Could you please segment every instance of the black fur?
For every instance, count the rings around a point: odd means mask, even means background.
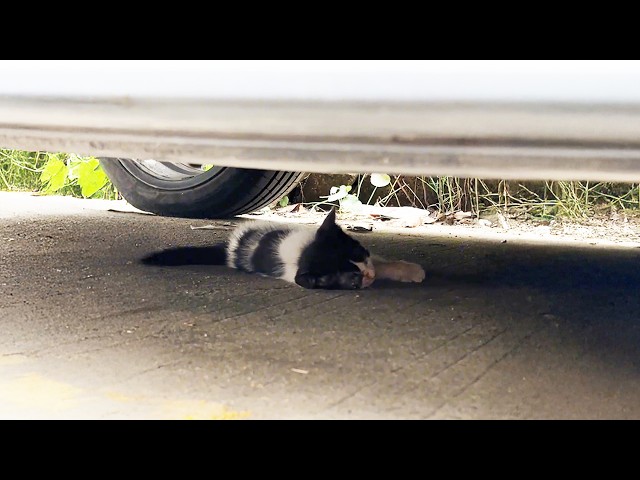
[[[236,250],[234,264],[236,268],[253,274],[254,270],[251,262],[246,260],[250,258],[252,251],[251,246],[258,242],[260,237],[261,233],[255,230],[248,230],[242,237],[238,243]]]
[[[353,289],[362,287],[362,274],[356,265],[351,261],[362,262],[369,256],[369,252],[357,241],[345,233],[335,222],[335,213],[333,209],[318,230],[313,241],[302,251],[298,264],[298,271],[295,279],[296,283],[306,288],[343,289]]]
[[[283,264],[278,255],[278,247],[282,239],[287,235],[287,231],[283,230],[274,230],[263,235],[252,255],[251,262],[255,272],[261,273],[265,275],[277,277],[281,275],[283,270]]]
[[[296,267],[295,283],[305,288],[340,289],[357,289],[363,287],[363,274],[354,262],[365,262],[370,253],[357,241],[345,233],[335,222],[335,211],[331,211],[313,237],[312,241],[302,249]],[[228,253],[226,243],[209,247],[189,247],[173,248],[152,254],[142,259],[142,263],[149,265],[166,266],[193,265],[226,265],[228,254],[234,258],[233,267],[251,273],[255,272],[278,278],[284,274],[285,268],[278,250],[282,241],[293,232],[289,229],[276,227],[275,229],[248,229],[240,234],[234,252]]]
[[[363,276],[357,267],[353,271],[330,273],[331,274],[320,275],[309,273],[298,273],[295,280],[297,284],[305,288],[312,289],[316,288],[329,289],[357,289],[362,288]]]
[[[144,257],[141,262],[147,265],[166,266],[195,265],[225,265],[227,256],[225,243],[217,245],[204,247],[180,247],[168,249]]]

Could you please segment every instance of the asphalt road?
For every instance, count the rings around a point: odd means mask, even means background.
[[[203,244],[220,241],[229,233],[223,221],[219,230],[191,230],[189,226],[205,222],[93,210],[86,202],[0,194],[0,418],[292,418],[331,419],[640,418],[640,248],[544,245],[515,241],[483,240],[464,235],[434,235],[359,233],[361,241],[381,255],[423,263],[428,275],[424,284],[376,283],[371,289],[360,291],[308,291],[280,281],[249,275],[221,267],[152,268],[136,263],[145,254],[170,245]]]

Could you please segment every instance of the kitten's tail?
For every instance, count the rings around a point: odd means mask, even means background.
[[[141,262],[146,265],[167,266],[194,265],[225,265],[227,256],[225,243],[217,245],[204,247],[180,247],[167,249],[147,256],[141,259]]]

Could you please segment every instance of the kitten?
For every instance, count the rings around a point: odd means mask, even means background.
[[[368,250],[341,229],[335,222],[335,211],[332,210],[319,228],[315,229],[298,226],[256,222],[246,222],[233,231],[227,243],[210,247],[186,247],[169,249],[145,257],[142,262],[149,265],[175,266],[192,264],[207,265],[225,265],[250,273],[256,273],[282,279],[299,285],[305,288],[340,289],[356,289],[369,287],[376,279],[388,279],[406,282],[421,282],[425,275],[421,266],[403,261],[387,261],[377,257],[372,258]]]

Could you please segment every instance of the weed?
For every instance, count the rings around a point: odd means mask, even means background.
[[[115,189],[106,176],[99,164],[98,160],[93,157],[83,157],[73,154],[32,152],[0,149],[0,189],[15,191],[29,191],[47,194],[54,193],[86,198],[117,199],[118,195]]]
[[[354,185],[334,186],[323,201],[309,204],[313,207],[324,205],[333,205],[345,210],[355,210],[366,200],[366,204],[409,206],[433,210],[446,215],[459,211],[469,211],[475,215],[495,211],[528,218],[546,220],[558,217],[581,218],[605,211],[640,209],[640,184],[626,184],[603,182],[598,183],[573,181],[520,182],[505,180],[492,181],[480,179],[467,179],[444,176],[437,177],[390,175],[380,173],[359,175]],[[60,194],[88,198],[116,199],[119,195],[100,167],[98,160],[92,157],[82,157],[72,154],[35,152],[0,149],[0,190],[17,190]],[[281,200],[280,206],[286,206],[289,200],[287,196]],[[366,181],[372,189],[364,194]],[[207,171],[212,166],[206,165],[202,170]]]
[[[401,175],[367,174],[359,176],[355,183],[357,187],[355,194],[350,193],[352,186],[333,187],[326,201],[309,204],[313,207],[337,201],[340,209],[349,210],[362,201],[363,184],[368,176],[373,187],[365,204],[408,206],[434,210],[445,215],[460,211],[470,212],[475,216],[498,211],[513,217],[523,217],[533,219],[551,219],[557,217],[582,218],[607,210],[617,210],[640,209],[640,185],[603,182],[598,183],[573,181],[522,182],[507,180],[492,181],[480,179],[458,178],[445,176],[435,177],[409,177]],[[375,195],[384,187],[384,195]]]

